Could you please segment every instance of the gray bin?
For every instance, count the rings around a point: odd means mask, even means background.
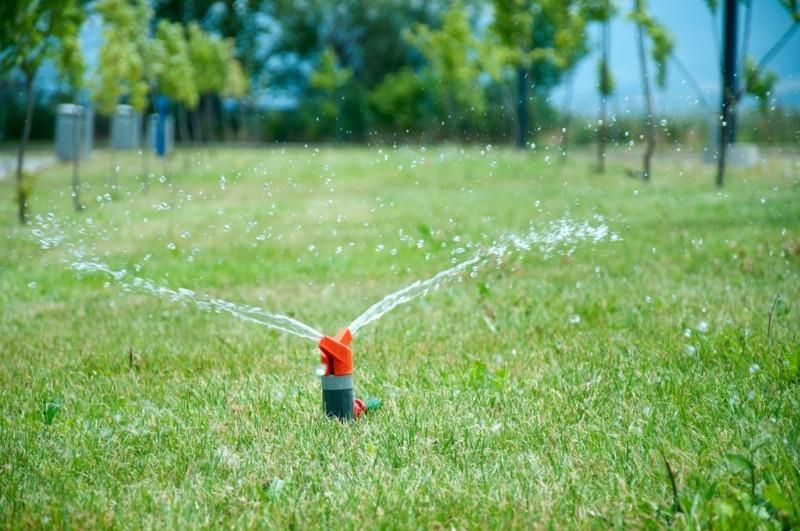
[[[56,117],[56,128],[55,132],[56,154],[59,160],[70,161],[76,158],[85,159],[91,154],[93,131],[93,113],[91,109],[86,109],[80,105],[70,104],[61,104],[57,106]]]
[[[174,138],[175,134],[174,119],[170,114],[165,117],[164,129],[165,145],[165,153],[167,154],[171,153],[174,147]],[[155,152],[156,146],[156,134],[157,114],[150,114],[147,118],[147,139],[146,143],[148,151]]]
[[[141,116],[129,105],[117,105],[111,124],[111,147],[114,149],[125,150],[138,149],[140,144],[141,130]]]

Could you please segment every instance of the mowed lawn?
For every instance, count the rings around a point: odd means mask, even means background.
[[[606,175],[592,173],[592,153],[575,153],[562,165],[553,151],[521,152],[495,147],[268,147],[260,149],[209,149],[146,162],[147,179],[139,155],[98,152],[82,168],[84,213],[70,210],[69,164],[39,170],[31,210],[59,221],[68,244],[81,243],[89,255],[171,288],[181,287],[291,315],[331,335],[389,292],[436,273],[507,231],[522,231],[567,216],[579,221],[600,215],[622,241],[577,246],[573,253],[527,253],[398,308],[361,331],[354,341],[357,393],[382,398],[382,409],[350,426],[323,419],[314,343],[163,298],[124,290],[107,275],[71,271],[65,247],[41,250],[31,228],[16,226],[12,176],[0,181],[0,524],[4,527],[236,527],[453,528],[657,526],[771,527],[800,526],[800,167],[797,154],[777,154],[754,169],[732,171],[725,189],[713,187],[713,169],[685,150],[659,159],[650,185],[625,176],[625,168],[638,162],[635,151],[614,153]]]

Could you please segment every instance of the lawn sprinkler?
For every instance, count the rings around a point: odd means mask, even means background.
[[[380,407],[380,401],[372,398],[365,401],[355,398],[353,378],[353,359],[351,347],[352,335],[349,329],[345,328],[338,333],[335,337],[323,336],[318,345],[321,352],[321,362],[325,370],[321,377],[323,408],[326,416],[343,421],[351,421],[357,419],[363,414]]]

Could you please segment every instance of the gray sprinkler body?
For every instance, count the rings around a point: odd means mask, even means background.
[[[354,405],[355,400],[353,378],[352,374],[338,376],[334,375],[321,376],[323,406],[326,417],[335,418],[342,421],[350,421],[354,420]]]

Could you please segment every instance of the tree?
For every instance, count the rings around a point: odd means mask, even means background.
[[[149,85],[148,76],[151,75],[152,63],[149,57],[152,53],[149,37],[149,28],[152,15],[152,11],[147,0],[99,0],[95,6],[96,12],[102,17],[103,25],[102,35],[103,39],[98,58],[97,77],[92,88],[93,99],[100,114],[111,117],[116,111],[117,105],[126,100],[138,114],[143,114],[148,107]],[[112,157],[112,170],[110,174],[110,185],[113,192],[117,187],[117,166]],[[149,174],[146,167],[148,162],[147,149],[141,159],[143,176]]]
[[[205,112],[206,140],[212,140],[214,128],[213,120],[213,98],[215,94],[220,94],[225,87],[231,53],[231,47],[228,42],[215,35],[205,32],[196,22],[188,25],[188,39],[189,55],[195,76],[194,80],[197,91],[200,96]],[[195,129],[198,134],[200,129],[195,121]]]
[[[655,64],[656,74],[656,84],[661,87],[666,87],[666,71],[668,58],[673,48],[673,43],[666,31],[647,11],[646,0],[634,0],[634,8],[630,16],[636,25],[637,33],[637,44],[642,80],[643,94],[645,106],[646,145],[643,157],[643,168],[641,176],[644,181],[649,181],[651,177],[651,161],[656,143],[656,119],[650,87],[650,78],[648,70],[645,39],[649,36],[651,56]]]
[[[398,71],[387,75],[382,82],[377,85],[370,95],[370,104],[373,111],[383,122],[389,124],[395,131],[410,130],[419,124],[421,117],[421,103],[424,96],[424,88],[416,73],[409,66]]]
[[[70,92],[74,95],[73,99],[78,102],[78,95],[84,85],[83,79],[84,65],[80,42],[76,33],[75,35],[65,36],[62,44],[62,52],[59,56],[59,70],[64,73],[64,77]],[[81,211],[85,208],[80,197],[80,157],[83,139],[81,135],[83,127],[78,117],[83,117],[84,108],[79,115],[73,120],[73,167],[71,185],[71,193],[73,206],[76,211]]]
[[[514,70],[516,79],[516,99],[517,147],[522,148],[527,146],[530,129],[529,104],[529,88],[541,90],[556,84],[581,46],[581,40],[575,38],[577,27],[582,34],[583,17],[573,11],[578,3],[567,0],[493,0],[494,18],[490,27],[501,50],[501,56],[505,63]]]
[[[187,118],[187,109],[192,110],[196,108],[199,100],[199,96],[196,84],[196,74],[189,53],[189,47],[184,27],[179,23],[160,20],[156,28],[155,40],[159,45],[151,48],[154,55],[159,55],[151,59],[159,64],[156,83],[158,91],[168,97],[179,105],[179,111],[178,121],[182,139],[189,139],[189,130]]]
[[[567,84],[565,88],[565,102],[563,110],[564,114],[559,144],[560,159],[562,162],[566,160],[568,140],[572,117],[571,106],[574,87],[574,71],[579,62],[585,57],[588,52],[585,32],[587,20],[585,12],[578,3],[574,7],[559,11],[559,16],[556,25],[557,29],[554,38],[554,44],[556,52],[556,64],[566,76]]]
[[[462,132],[468,122],[483,113],[486,105],[485,95],[480,83],[481,70],[478,51],[481,45],[472,32],[466,10],[461,2],[457,2],[443,14],[441,29],[433,29],[424,24],[417,24],[404,34],[407,40],[427,61],[424,74],[428,77],[430,87],[439,106],[443,111],[441,118],[442,122],[446,122],[451,136],[455,134],[455,125],[459,125]]]
[[[226,41],[230,49],[228,56],[226,77],[224,86],[221,93],[222,97],[236,100],[240,111],[240,117],[243,118],[242,110],[244,105],[243,100],[248,93],[249,89],[249,80],[241,62],[235,56],[235,50],[233,40]],[[239,137],[242,137],[241,133],[244,124],[242,119],[239,125]],[[224,123],[228,129],[228,119]],[[230,132],[226,137],[231,138]]]
[[[341,129],[338,123],[340,112],[341,89],[348,83],[352,76],[352,71],[346,68],[342,68],[335,51],[331,47],[327,47],[322,53],[316,67],[309,76],[309,86],[322,95],[323,99],[319,106],[319,110],[323,116],[325,123],[333,123],[335,127],[335,134],[338,138]]]
[[[149,27],[152,13],[146,0],[99,0],[95,6],[95,11],[103,18],[103,43],[99,51],[97,79],[93,87],[93,99],[100,113],[109,116],[115,112],[117,104],[124,98],[140,113],[146,108],[148,100],[148,84],[146,68]]]
[[[610,65],[610,56],[611,42],[610,23],[616,12],[612,0],[586,0],[583,5],[587,21],[599,23],[601,28],[601,53],[597,63],[598,81],[597,86],[599,97],[599,112],[597,132],[597,164],[596,168],[599,173],[605,173],[606,147],[608,140],[607,102],[614,92],[614,80]]]
[[[16,188],[18,207],[18,219],[23,225],[28,220],[28,203],[32,186],[31,180],[24,175],[24,156],[30,136],[34,99],[33,83],[41,65],[47,60],[54,60],[59,72],[75,80],[79,75],[78,71],[83,65],[74,59],[79,55],[75,50],[78,34],[84,15],[78,0],[4,0],[0,5],[0,19],[4,20],[0,28],[0,75],[18,70],[23,76],[26,106],[24,127],[17,154]]]

